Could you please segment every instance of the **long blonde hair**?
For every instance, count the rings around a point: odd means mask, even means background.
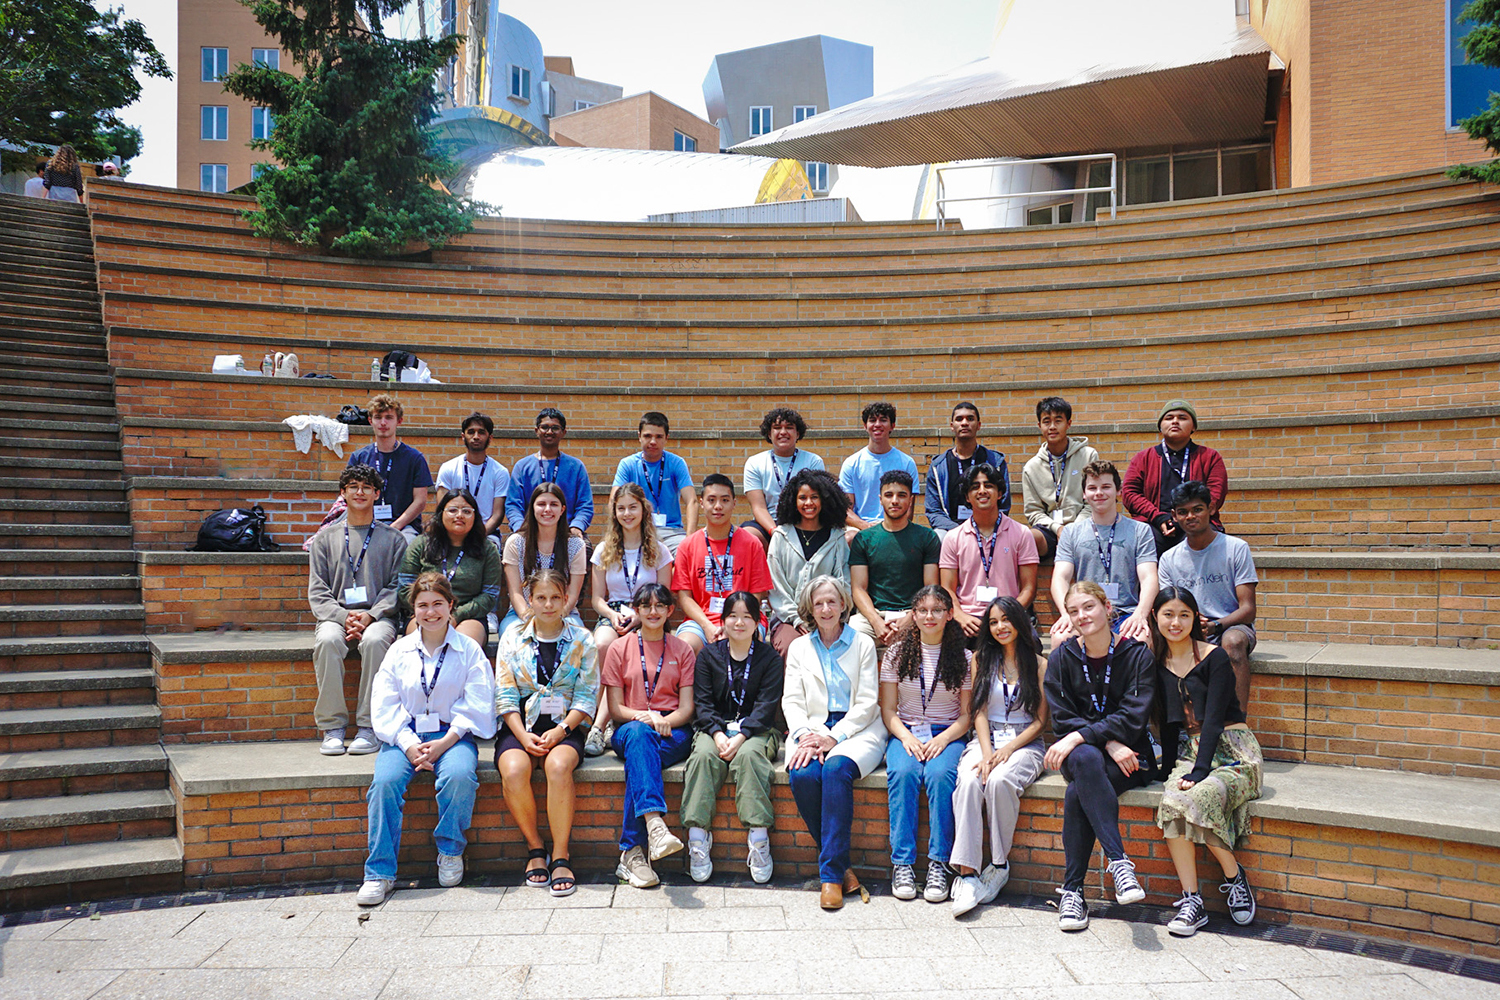
[[[60,175],[70,174],[79,168],[79,163],[72,145],[62,144],[49,161],[49,167],[56,173]]]
[[[616,516],[616,505],[621,498],[627,495],[635,499],[641,504],[643,512],[640,528],[641,545],[639,558],[642,566],[657,566],[665,552],[659,540],[655,526],[652,507],[642,487],[638,483],[628,482],[618,487],[610,504],[608,525],[598,549],[600,563],[606,568],[623,564],[624,530]]]

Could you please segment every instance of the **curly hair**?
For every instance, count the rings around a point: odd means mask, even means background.
[[[471,558],[483,559],[488,540],[484,522],[478,515],[477,501],[468,490],[447,491],[439,502],[424,531],[426,550],[429,556],[446,560],[451,554],[452,547],[446,527],[443,523],[443,513],[450,504],[456,501],[462,501],[474,510],[474,516],[469,530],[461,546],[462,553]]]
[[[994,615],[1003,615],[1017,635],[1011,649],[1017,670],[1019,687],[1019,705],[1034,718],[1040,707],[1042,692],[1036,667],[1041,651],[1036,633],[1023,606],[1013,597],[1001,596],[991,602],[980,616],[982,622],[974,658],[973,704],[978,712],[987,704],[993,690],[1002,676],[1006,658],[1006,649],[994,638],[991,627]]]
[[[665,552],[659,540],[653,516],[653,508],[642,487],[638,483],[628,482],[616,488],[615,494],[609,505],[609,519],[602,539],[597,549],[600,564],[606,568],[623,564],[624,540],[624,529],[616,517],[615,507],[626,495],[635,499],[642,505],[642,519],[639,527],[640,539],[639,559],[642,566],[657,566]]]
[[[818,495],[821,505],[819,520],[821,526],[835,530],[842,530],[848,514],[848,499],[835,478],[825,470],[802,469],[790,478],[780,495],[776,512],[776,524],[800,524],[801,514],[797,507],[797,497],[801,487],[808,486]]]
[[[785,423],[794,427],[799,441],[804,437],[807,431],[807,426],[804,419],[797,410],[787,407],[776,407],[767,412],[760,423],[760,434],[769,443],[772,428],[777,423]]]
[[[967,639],[961,626],[951,618],[946,624],[941,642],[936,676],[947,689],[956,691],[961,688],[968,670]],[[886,653],[887,661],[894,665],[899,680],[916,680],[921,684],[921,637],[915,619],[901,632]],[[938,600],[950,612],[953,606],[952,597],[945,589],[936,585],[926,585],[917,592],[912,602],[913,610],[926,599]]]

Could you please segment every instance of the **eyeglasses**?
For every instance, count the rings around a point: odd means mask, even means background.
[[[914,616],[923,617],[938,618],[947,613],[947,609],[941,608],[918,608],[913,610]]]

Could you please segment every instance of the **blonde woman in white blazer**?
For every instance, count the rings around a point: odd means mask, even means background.
[[[789,729],[787,767],[792,793],[807,828],[819,844],[821,904],[825,909],[840,909],[846,891],[868,898],[849,866],[854,781],[881,764],[888,735],[879,710],[878,666],[874,642],[847,625],[853,605],[846,582],[827,575],[813,579],[799,598],[799,613],[810,632],[792,641],[787,653],[782,707]]]

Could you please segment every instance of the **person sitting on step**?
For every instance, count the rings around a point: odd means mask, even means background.
[[[847,581],[849,577],[849,547],[844,530],[848,503],[833,476],[823,470],[803,470],[792,477],[781,495],[776,514],[778,523],[767,554],[772,583],[770,640],[779,655],[784,656],[792,640],[807,632],[800,622],[798,598],[803,588],[816,576],[831,575]]]
[[[743,467],[742,484],[745,497],[751,508],[752,519],[741,526],[759,537],[763,545],[768,546],[776,527],[776,515],[781,494],[792,477],[804,469],[823,470],[825,466],[822,458],[814,453],[800,448],[799,443],[807,432],[807,424],[797,410],[786,407],[776,407],[766,413],[760,425],[760,434],[772,447],[747,459]]]
[[[1072,405],[1059,396],[1042,398],[1036,405],[1036,416],[1043,441],[1037,452],[1023,466],[1022,481],[1024,517],[1029,524],[1041,558],[1046,560],[1056,552],[1063,529],[1086,515],[1087,508],[1084,502],[1082,468],[1098,459],[1098,452],[1089,445],[1087,437],[1071,437]]]
[[[454,590],[456,604],[454,610],[455,628],[484,647],[488,637],[488,618],[498,603],[503,577],[499,550],[487,538],[476,500],[468,490],[460,490],[443,494],[423,535],[408,544],[399,575],[402,615],[409,619],[408,634],[418,628],[408,603],[405,599],[406,588],[423,572],[441,572]]]
[[[1172,498],[1178,486],[1187,481],[1198,481],[1206,484],[1210,492],[1209,516],[1215,529],[1224,531],[1219,513],[1228,495],[1229,481],[1225,462],[1218,452],[1191,440],[1197,429],[1197,411],[1191,403],[1183,399],[1173,399],[1164,404],[1158,415],[1159,442],[1135,455],[1129,463],[1124,477],[1121,495],[1125,508],[1133,518],[1151,524],[1155,532],[1159,556],[1180,543],[1183,536],[1172,514]]]
[[[415,538],[423,528],[422,517],[433,481],[428,463],[421,452],[400,440],[398,432],[404,417],[404,407],[394,396],[382,393],[372,397],[368,404],[369,420],[375,442],[362,448],[349,457],[348,467],[363,464],[375,467],[382,477],[382,491],[374,506],[374,520],[389,524],[410,538]]]

